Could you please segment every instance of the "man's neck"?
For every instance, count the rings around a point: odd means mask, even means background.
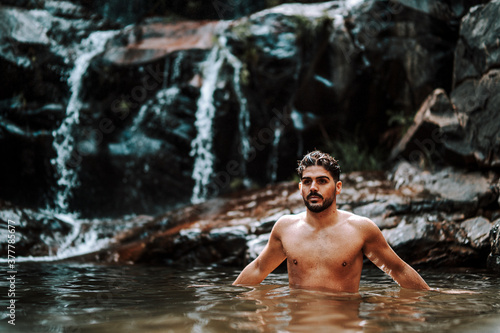
[[[316,228],[323,228],[329,226],[336,225],[339,219],[338,216],[339,214],[335,202],[329,207],[324,211],[317,213],[313,212],[308,209],[306,211],[306,222],[312,226]]]

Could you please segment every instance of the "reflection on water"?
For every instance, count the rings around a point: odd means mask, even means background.
[[[363,272],[359,294],[346,294],[288,288],[286,274],[273,274],[261,285],[254,287],[238,287],[230,285],[240,270],[213,268],[179,270],[162,267],[132,266],[113,266],[61,263],[19,263],[16,278],[16,329],[7,323],[7,311],[0,310],[0,331],[27,332],[312,332],[498,332],[500,325],[500,277],[483,271],[420,272],[430,285],[448,291],[452,289],[466,289],[472,293],[454,294],[400,289],[391,279],[378,270],[367,270]],[[2,270],[0,284],[2,308],[6,309],[9,300],[6,270]]]

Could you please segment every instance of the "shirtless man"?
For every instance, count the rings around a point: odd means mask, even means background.
[[[340,194],[343,183],[339,180],[340,168],[336,160],[329,155],[318,151],[314,151],[306,155],[299,163],[297,170],[301,180],[299,184],[300,193],[307,208],[302,214],[282,216],[274,225],[268,242],[261,254],[242,271],[233,284],[238,285],[252,285],[259,284],[278,266],[286,259],[290,286],[303,288],[324,289],[340,292],[358,293],[363,261],[363,254],[404,288],[426,290],[431,290],[420,275],[397,255],[388,244],[376,224],[369,219],[336,208],[336,195]]]

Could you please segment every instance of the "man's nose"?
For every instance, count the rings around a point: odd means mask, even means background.
[[[314,180],[311,184],[310,190],[316,192],[317,192],[318,188],[317,184]]]

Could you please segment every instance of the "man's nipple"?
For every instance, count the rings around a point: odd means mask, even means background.
[[[296,266],[297,264],[298,263],[296,259],[293,259],[293,262]]]
[[[343,267],[347,266],[347,262],[344,261],[342,264],[342,266],[345,266]]]

